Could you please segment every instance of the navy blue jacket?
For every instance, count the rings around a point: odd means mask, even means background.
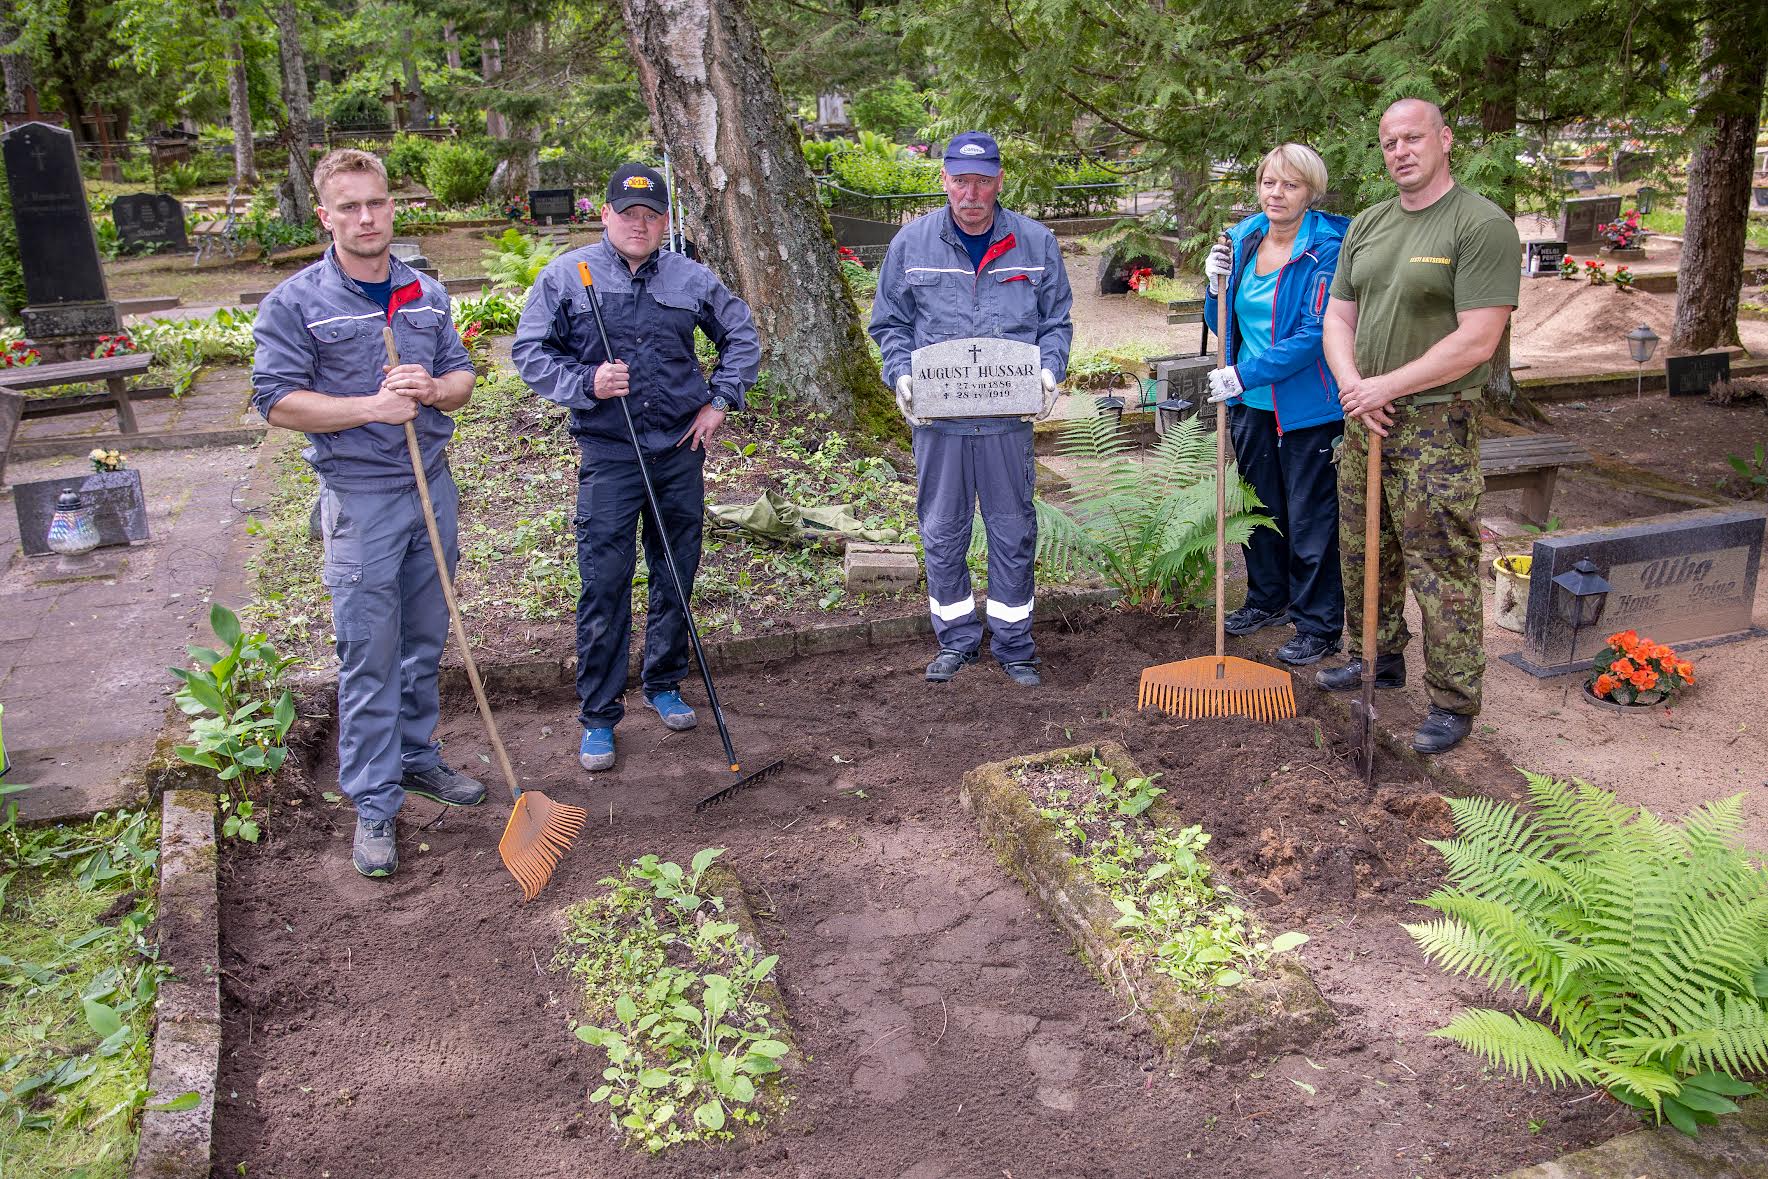
[[[641,443],[648,454],[670,450],[688,429],[695,415],[717,394],[739,410],[760,369],[760,347],[749,308],[705,266],[679,253],[658,250],[635,273],[606,240],[565,253],[547,265],[530,291],[511,352],[516,369],[535,394],[571,409],[571,430],[587,458],[631,459],[632,446],[619,405],[593,396],[595,369],[609,359],[624,360],[631,374],[627,403]],[[578,270],[578,261],[588,262],[614,356],[605,354]],[[695,355],[694,330],[702,329],[718,350],[719,362],[709,385]]]
[[[1349,219],[1309,209],[1299,226],[1296,252],[1280,270],[1273,294],[1272,346],[1256,358],[1239,359],[1234,317],[1231,313],[1225,334],[1228,360],[1245,388],[1271,384],[1278,432],[1343,420],[1336,382],[1323,358],[1323,318],[1328,302],[1328,294]],[[1231,310],[1240,278],[1269,230],[1268,217],[1259,212],[1228,230],[1235,254],[1226,290]],[[1217,298],[1206,295],[1205,318],[1212,329],[1216,326]]]

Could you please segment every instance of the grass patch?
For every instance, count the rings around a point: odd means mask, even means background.
[[[1686,215],[1684,209],[1659,207],[1648,214],[1641,214],[1641,224],[1648,231],[1682,237],[1686,232]],[[1746,219],[1746,242],[1751,249],[1768,250],[1768,219],[1753,216]]]
[[[146,1100],[154,999],[162,970],[143,932],[153,919],[159,823],[152,811],[120,811],[80,823],[20,829],[9,818],[0,829],[0,1043],[0,1173],[12,1179],[76,1175],[94,1179],[125,1175],[133,1158],[139,1113]]]

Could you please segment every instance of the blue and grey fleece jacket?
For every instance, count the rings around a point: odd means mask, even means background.
[[[610,359],[624,360],[630,371],[630,393],[625,399],[640,441],[647,454],[668,451],[685,434],[695,415],[717,395],[740,410],[760,371],[760,346],[749,308],[709,268],[677,252],[657,251],[634,272],[606,240],[568,252],[547,265],[530,291],[511,354],[519,374],[537,395],[571,409],[571,430],[586,458],[628,459],[633,450],[619,406],[593,396],[595,369]],[[588,262],[614,356],[606,356],[578,270],[579,260]],[[708,383],[695,355],[694,329],[703,330],[718,351],[718,363]]]
[[[268,420],[272,408],[293,390],[311,390],[335,396],[370,396],[379,388],[387,358],[382,329],[391,323],[401,363],[422,365],[433,377],[474,367],[453,322],[449,297],[440,282],[417,273],[398,258],[390,258],[391,299],[386,311],[337,265],[334,246],[318,261],[278,285],[262,302],[254,327],[253,408]],[[337,432],[310,435],[304,456],[326,485],[336,490],[381,491],[406,489],[415,483],[402,425],[370,423]],[[429,406],[421,406],[414,424],[427,475],[439,475],[445,467],[445,449],[454,429],[450,416]]]

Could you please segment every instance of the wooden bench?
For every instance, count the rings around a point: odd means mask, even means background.
[[[1552,434],[1532,434],[1514,437],[1486,437],[1480,441],[1480,464],[1486,491],[1523,490],[1522,513],[1525,520],[1544,528],[1550,520],[1550,507],[1560,467],[1587,464],[1593,461],[1589,453],[1566,437]]]
[[[127,377],[146,374],[154,358],[152,353],[138,352],[113,357],[37,365],[5,370],[0,376],[0,384],[17,392],[61,385],[104,382],[107,393],[54,398],[25,399],[22,417],[26,418],[68,415],[115,407],[121,433],[138,433],[138,427],[125,383]]]

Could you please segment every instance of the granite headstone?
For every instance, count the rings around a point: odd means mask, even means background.
[[[99,530],[100,547],[143,544],[150,539],[140,472],[131,470],[115,472],[104,472],[15,485],[14,496],[22,550],[29,556],[52,555],[45,540],[58,496],[63,489],[76,489],[85,505],[95,508],[95,522]]]
[[[123,253],[182,251],[189,247],[185,227],[183,206],[174,198],[165,194],[135,194],[117,197],[112,204],[112,217],[119,234]]]
[[[1130,277],[1135,270],[1147,268],[1156,275],[1171,277],[1174,273],[1174,266],[1169,257],[1141,254],[1125,254],[1117,250],[1109,250],[1101,257],[1097,283],[1097,292],[1101,295],[1125,294],[1130,292]]]
[[[121,330],[115,306],[109,300],[71,131],[35,121],[10,130],[0,139],[27,299],[23,314],[26,335],[39,342],[45,360],[67,359],[43,344],[57,337],[92,335]]]
[[[22,417],[24,405],[24,396],[10,389],[0,388],[0,487],[5,486],[5,471],[8,454],[18,425]]]
[[[1537,240],[1525,243],[1525,253],[1522,272],[1529,277],[1553,277],[1557,275],[1559,265],[1568,253],[1567,242],[1554,240],[1546,241]]]
[[[1704,395],[1716,381],[1730,380],[1730,356],[1728,352],[1719,351],[1683,356],[1673,356],[1666,359],[1666,377],[1669,396],[1691,396]]]
[[[1569,248],[1596,244],[1602,240],[1597,231],[1597,225],[1616,221],[1620,217],[1622,197],[1608,196],[1569,198],[1563,202],[1557,237]]]
[[[529,215],[535,222],[543,224],[550,222],[567,223],[574,214],[575,190],[571,188],[529,190]]]
[[[1527,651],[1502,658],[1536,676],[1550,676],[1586,668],[1609,634],[1631,629],[1658,642],[1681,645],[1753,635],[1751,616],[1768,518],[1759,510],[1717,508],[1667,514],[1618,526],[1550,534],[1534,541],[1525,631]],[[1599,623],[1575,635],[1555,608],[1553,579],[1582,559],[1588,559],[1611,586]]]
[[[911,352],[912,393],[912,414],[918,418],[937,418],[1036,415],[1043,410],[1044,393],[1040,376],[1041,352],[1035,343],[986,338],[967,338],[939,342]]]

